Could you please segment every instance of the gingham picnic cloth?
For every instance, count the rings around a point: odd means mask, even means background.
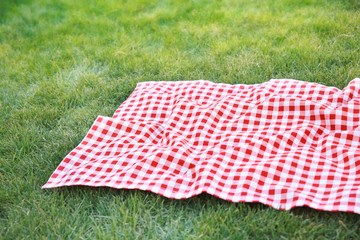
[[[204,192],[229,201],[238,202],[260,202],[278,209],[288,210],[296,206],[307,206],[321,210],[354,212],[360,214],[360,79],[354,79],[343,90],[314,83],[284,79],[274,79],[261,84],[247,85],[242,84],[234,85],[213,83],[209,81],[148,82],[138,83],[133,93],[116,111],[112,118],[99,116],[79,146],[69,153],[57,168],[43,188],[51,188],[74,185],[103,186],[118,188],[148,190],[169,198],[184,199]]]

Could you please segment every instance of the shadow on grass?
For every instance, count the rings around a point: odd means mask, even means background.
[[[296,207],[290,210],[290,211],[293,215],[303,217],[301,218],[307,219],[316,218],[320,220],[326,220],[330,218],[333,218],[341,220],[342,219],[348,219],[346,218],[356,219],[360,222],[360,215],[355,213],[345,212],[334,212],[317,210],[306,206],[302,206],[304,207]]]
[[[22,4],[27,4],[31,2],[30,0],[0,0],[0,24],[5,18],[7,13],[11,11],[15,8]]]
[[[122,189],[116,189],[104,187],[75,186],[63,187],[51,190],[46,190],[53,194],[58,195],[62,194],[65,198],[70,197],[81,197],[79,198],[91,197],[95,203],[99,197],[120,197],[122,201],[126,201],[135,196],[135,195],[141,199],[147,199],[148,202],[159,200],[163,201],[164,206],[188,210],[192,210],[201,207],[201,209],[206,210],[212,208],[235,205],[236,208],[244,208],[255,213],[267,211],[277,211],[282,212],[282,210],[277,210],[261,203],[242,202],[236,203],[221,199],[206,193],[201,194],[187,199],[170,199],[149,191]],[[296,207],[286,212],[296,217],[300,217],[304,219],[325,221],[331,218],[336,220],[349,221],[355,220],[360,222],[360,215],[358,214],[346,212],[336,212],[322,211],[303,206],[305,207]]]
[[[358,0],[341,0],[340,2],[345,6],[347,10],[360,10],[360,1]]]

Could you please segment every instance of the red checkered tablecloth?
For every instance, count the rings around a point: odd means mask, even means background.
[[[50,188],[73,185],[104,186],[115,188],[138,189],[151,191],[169,198],[183,199],[205,192],[228,201],[239,202],[260,202],[278,209],[290,209],[296,206],[308,206],[315,209],[331,211],[343,211],[360,213],[360,79],[354,79],[343,90],[314,83],[284,79],[274,79],[261,84],[249,85],[240,84],[234,85],[213,83],[209,81],[145,82],[139,83],[133,93],[116,111],[113,117],[98,117],[82,142],[64,158],[43,188]]]

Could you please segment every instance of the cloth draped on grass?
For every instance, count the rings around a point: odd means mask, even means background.
[[[148,190],[169,198],[184,199],[204,192],[229,201],[238,202],[260,202],[278,209],[288,210],[297,206],[307,206],[320,210],[354,212],[360,214],[360,79],[354,79],[343,90],[314,83],[285,79],[273,79],[262,84],[246,85],[242,84],[234,85],[215,83],[208,81],[148,82],[138,83],[133,93],[116,111],[112,118],[99,116],[79,146],[69,153],[57,168],[43,188],[51,188],[74,185],[103,186],[118,188]]]

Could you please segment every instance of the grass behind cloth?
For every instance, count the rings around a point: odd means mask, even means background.
[[[163,81],[204,79],[228,83],[259,83],[274,78],[291,78],[344,88],[351,79],[360,76],[360,3],[356,0],[332,0],[204,1],[90,1],[0,0],[0,239],[110,239],[114,238],[135,239],[151,238],[156,239],[259,239],[319,239],[360,239],[360,214],[321,212],[306,208],[297,208],[290,211],[278,211],[261,204],[251,203],[230,203],[205,194],[186,200],[171,200],[149,192],[83,187],[72,187],[47,190],[40,189],[67,153],[77,146],[98,115],[112,116],[117,107],[130,95],[138,81]]]

